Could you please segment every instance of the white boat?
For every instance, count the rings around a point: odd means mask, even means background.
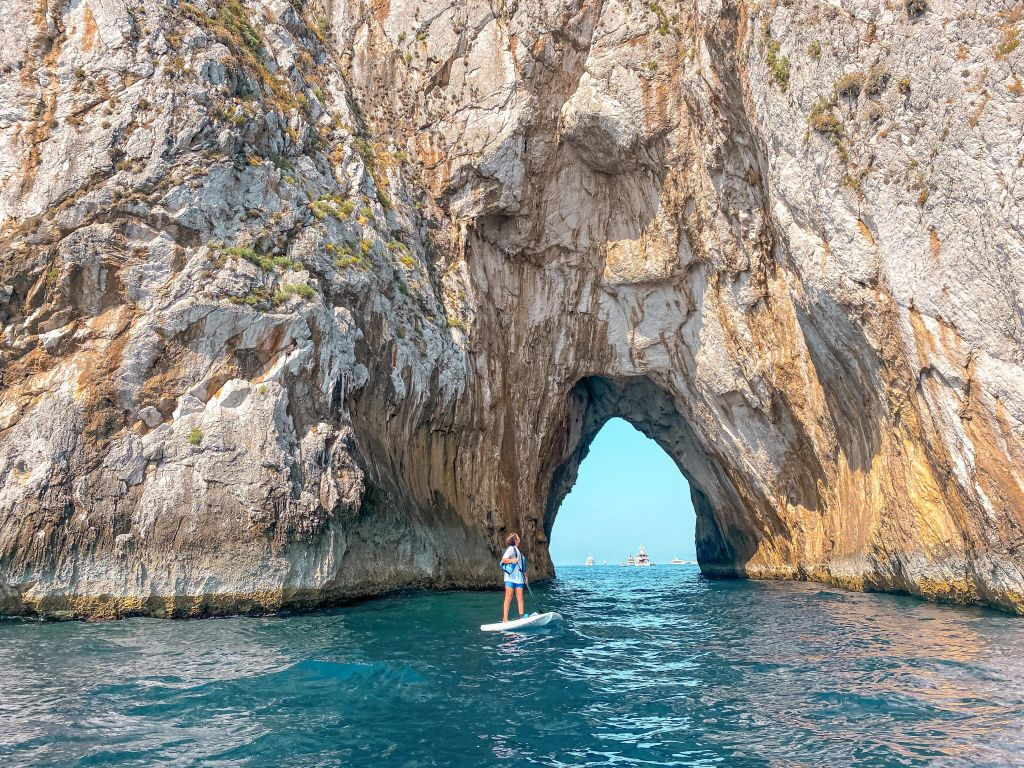
[[[595,563],[594,559],[592,555],[588,555],[585,562],[585,566],[594,566]]]
[[[678,565],[687,564],[688,561],[683,560],[678,558],[673,558],[670,562],[671,565]]]
[[[644,548],[641,544],[638,549],[638,555],[629,555],[626,560],[620,563],[620,567],[627,567],[631,566],[636,567],[650,567],[655,565],[655,563],[651,561]]]
[[[645,551],[643,545],[640,545],[635,560],[635,565],[638,567],[650,567],[654,565]]]

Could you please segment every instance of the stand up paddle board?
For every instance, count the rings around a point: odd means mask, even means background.
[[[506,631],[513,631],[524,629],[544,626],[554,621],[559,621],[563,618],[556,612],[547,612],[534,614],[518,619],[506,622],[481,625],[480,629],[485,632]]]

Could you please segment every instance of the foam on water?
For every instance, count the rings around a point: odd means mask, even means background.
[[[1024,764],[1024,619],[982,610],[939,606],[897,596],[844,593],[807,584],[706,581],[690,566],[647,569],[562,568],[556,581],[537,591],[546,608],[566,617],[558,627],[525,635],[481,634],[479,624],[501,619],[499,593],[412,593],[313,615],[178,622],[144,619],[92,624],[0,622],[0,766],[322,766],[653,765],[710,766],[1000,766]]]

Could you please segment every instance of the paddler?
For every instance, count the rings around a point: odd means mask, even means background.
[[[523,587],[527,583],[526,570],[526,560],[518,548],[521,538],[515,533],[511,533],[506,540],[507,548],[501,560],[501,565],[505,590],[503,612],[503,623],[508,621],[508,615],[513,592],[516,597],[520,618],[524,617],[524,604]]]

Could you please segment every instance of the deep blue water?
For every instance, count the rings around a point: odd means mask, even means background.
[[[538,598],[567,617],[560,629],[527,635],[485,635],[478,624],[501,619],[498,593],[412,593],[310,615],[189,621],[141,619],[101,623],[0,622],[0,766],[575,766],[579,765],[778,766],[1024,766],[1024,619],[981,610],[939,606],[904,597],[837,592],[816,585],[703,580],[691,566],[647,569],[561,568],[557,580],[538,590]]]

